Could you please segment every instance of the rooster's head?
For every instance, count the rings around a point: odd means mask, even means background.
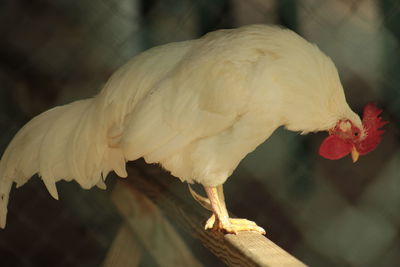
[[[382,120],[379,115],[383,111],[379,109],[373,104],[371,103],[365,106],[362,121],[363,129],[360,129],[353,124],[350,120],[339,120],[334,128],[329,130],[329,135],[322,143],[319,150],[319,154],[324,157],[332,160],[339,159],[351,153],[352,158],[355,163],[358,159],[359,155],[364,155],[375,149],[381,140],[381,136],[384,132],[384,130],[379,129],[388,122]]]

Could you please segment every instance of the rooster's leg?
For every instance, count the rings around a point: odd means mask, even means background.
[[[265,231],[255,223],[246,219],[229,218],[224,198],[223,189],[222,185],[215,187],[205,187],[206,192],[212,208],[213,214],[209,219],[206,224],[205,229],[215,228],[222,231],[229,233],[237,233],[241,231],[255,231],[265,235]]]

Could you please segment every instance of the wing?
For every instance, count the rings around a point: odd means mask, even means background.
[[[246,88],[247,74],[250,70],[251,62],[242,63],[234,60],[225,53],[221,54],[223,47],[218,47],[214,49],[208,49],[204,43],[194,44],[191,48],[174,67],[156,82],[146,95],[134,108],[126,118],[122,143],[125,153],[125,157],[130,161],[144,156],[147,162],[157,162],[172,155],[172,154],[193,141],[209,136],[216,135],[233,125],[246,111],[250,91]]]

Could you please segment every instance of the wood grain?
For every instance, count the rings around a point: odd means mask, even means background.
[[[227,234],[225,235],[219,232],[205,231],[204,226],[205,221],[209,218],[210,213],[198,205],[190,196],[187,186],[169,175],[156,166],[151,166],[147,165],[143,162],[139,161],[128,165],[129,178],[119,181],[124,188],[131,189],[134,195],[134,190],[138,190],[145,195],[160,208],[172,223],[183,229],[187,232],[194,238],[198,240],[222,261],[229,266],[239,266],[243,267],[252,266],[275,267],[280,266],[305,266],[305,265],[265,237],[257,233],[249,232],[244,232],[237,235]]]

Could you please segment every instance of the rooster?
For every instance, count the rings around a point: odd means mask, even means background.
[[[303,134],[320,131],[328,131],[329,135],[320,146],[319,154],[328,159],[339,159],[351,153],[354,162],[359,157],[375,149],[381,138],[383,122],[379,115],[381,111],[371,103],[365,107],[362,121],[349,107],[334,63],[315,46],[290,30],[274,26],[252,25],[235,29],[221,30],[209,33],[198,39],[168,44],[153,48],[139,54],[115,72],[97,96],[50,109],[34,118],[17,133],[5,151],[0,162],[0,226],[5,228],[8,198],[14,181],[19,188],[35,174],[39,174],[52,197],[59,199],[55,183],[60,180],[76,180],[85,190],[95,186],[105,188],[104,179],[111,170],[121,177],[127,177],[125,163],[143,157],[147,163],[157,163],[181,180],[189,183],[198,183],[204,186],[207,199],[193,193],[196,199],[205,203],[212,211],[212,216],[206,223],[205,229],[215,228],[228,233],[236,233],[240,231],[255,231],[265,234],[264,230],[253,222],[245,219],[230,218],[224,201],[223,184],[244,157],[267,139],[280,126]]]

